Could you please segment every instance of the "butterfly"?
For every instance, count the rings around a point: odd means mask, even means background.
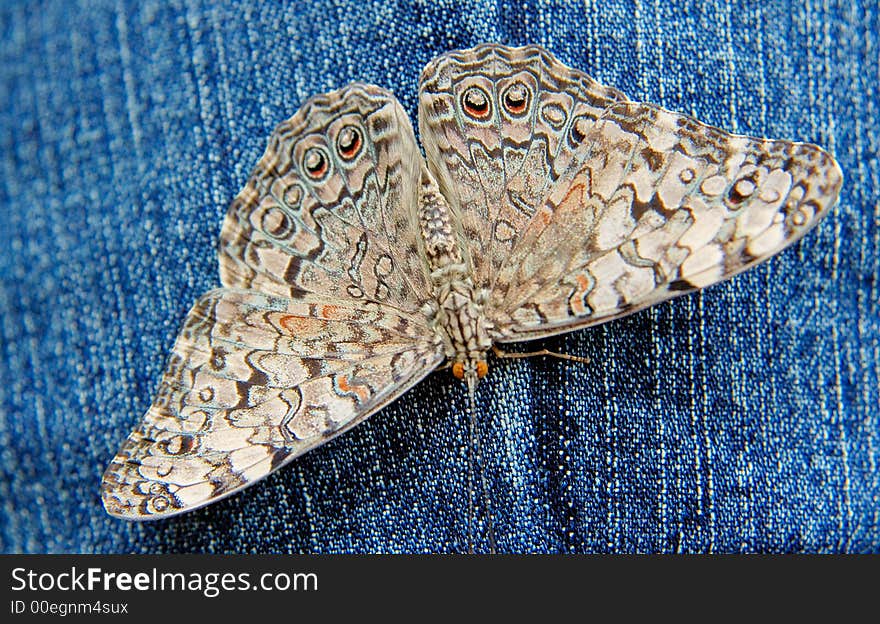
[[[426,158],[422,157],[409,118],[391,92],[362,82],[309,99],[293,117],[277,126],[253,173],[228,210],[218,243],[221,287],[201,296],[187,316],[149,410],[121,447],[104,474],[100,491],[106,511],[113,516],[136,520],[160,518],[198,508],[243,489],[311,449],[356,426],[444,363],[473,391],[488,371],[487,353],[497,344],[542,338],[602,323],[734,276],[788,247],[816,225],[836,202],[842,183],[841,169],[830,155],[815,145],[735,135],[650,104],[637,102],[565,65],[537,45],[515,48],[489,44],[438,56],[422,71],[419,89],[419,126]]]

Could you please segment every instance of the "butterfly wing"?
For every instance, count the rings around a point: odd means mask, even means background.
[[[737,136],[648,104],[616,103],[606,111],[584,136],[584,157],[572,182],[554,189],[541,208],[542,218],[531,221],[501,271],[490,300],[491,316],[506,340],[535,338],[603,322],[729,278],[769,258],[796,241],[816,225],[836,202],[842,183],[842,173],[833,158],[815,145]]]
[[[271,136],[268,147],[245,186],[230,206],[220,235],[219,254],[221,282],[228,288],[249,288],[290,297],[311,293],[341,299],[385,302],[406,310],[417,310],[430,295],[417,217],[418,182],[423,160],[418,149],[411,124],[393,94],[376,86],[356,83],[334,92],[313,97],[291,118],[279,125]]]
[[[140,520],[169,516],[206,505],[250,485],[300,455],[360,423],[428,374],[444,357],[422,319],[376,302],[328,301],[326,297],[305,295],[296,300],[244,290],[218,289],[203,296],[189,314],[177,340],[152,406],[111,462],[104,475],[101,490],[105,508],[112,516]]]
[[[843,179],[836,161],[817,146],[733,135],[648,104],[635,103],[588,80],[585,76],[527,48],[510,50],[489,46],[460,54],[468,58],[487,48],[493,51],[494,65],[482,71],[452,55],[435,62],[437,67],[453,67],[422,78],[429,87],[422,116],[429,133],[439,128],[444,138],[429,140],[440,147],[428,151],[429,160],[452,193],[468,184],[457,181],[454,163],[482,150],[485,135],[449,120],[471,117],[464,95],[481,73],[492,76],[525,72],[516,82],[525,98],[513,98],[496,77],[482,87],[493,94],[489,106],[500,119],[488,140],[504,163],[505,175],[478,166],[474,176],[500,181],[496,191],[483,194],[497,203],[499,214],[509,214],[512,203],[523,208],[520,221],[496,221],[493,252],[496,269],[489,271],[487,315],[495,326],[495,340],[506,342],[546,336],[620,317],[671,297],[721,281],[766,259],[805,235],[835,204]],[[546,154],[522,168],[547,173],[547,183],[536,182],[528,202],[511,202],[509,154],[526,150]],[[579,76],[590,85],[581,102],[559,107],[542,90],[556,91],[547,75]],[[531,64],[498,70],[499,59],[533,56]],[[502,251],[497,244],[499,224],[505,224],[507,247]],[[527,102],[518,121],[510,113],[512,103]],[[473,210],[468,202],[450,200],[461,208],[463,222]],[[446,84],[445,99],[435,100],[433,84]],[[559,119],[558,132],[546,128]]]
[[[203,297],[189,314],[153,404],[105,472],[101,492],[108,513],[133,520],[161,517],[197,508],[239,490],[301,454],[364,420],[431,371],[442,358],[422,307],[430,295],[417,218],[418,183],[423,165],[410,123],[395,98],[385,90],[366,84],[353,84],[338,91],[314,97],[272,134],[267,150],[228,212],[220,235],[219,258],[222,288]]]
[[[469,50],[448,53],[433,60],[422,72],[419,95],[419,125],[429,167],[458,218],[476,287],[489,290],[519,236],[533,218],[553,188],[570,171],[578,147],[567,140],[572,131],[572,120],[596,119],[611,103],[626,100],[623,94],[563,65],[547,52],[535,45],[516,49],[489,43]]]

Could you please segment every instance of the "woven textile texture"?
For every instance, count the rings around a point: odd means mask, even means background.
[[[415,120],[418,72],[435,54],[488,41],[541,44],[562,60],[629,94],[736,132],[818,143],[836,155],[846,176],[840,203],[820,226],[791,249],[731,281],[611,323],[531,345],[591,357],[589,365],[542,358],[495,362],[477,397],[487,491],[500,552],[880,552],[880,285],[880,114],[880,19],[875,1],[765,0],[550,2],[251,2],[193,2],[3,2],[0,17],[0,551],[20,552],[463,552],[472,529],[479,552],[489,549],[482,493],[474,519],[468,510],[468,422],[466,389],[446,371],[437,372],[370,420],[238,495],[193,513],[160,522],[134,524],[108,518],[97,495],[102,470],[148,406],[183,317],[200,294],[219,285],[215,244],[226,209],[264,150],[270,131],[310,96],[359,79],[390,88]]]

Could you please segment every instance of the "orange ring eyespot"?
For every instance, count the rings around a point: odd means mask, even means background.
[[[465,91],[461,97],[461,103],[462,107],[469,117],[479,120],[485,120],[489,118],[491,114],[491,108],[489,95],[481,88],[476,86],[471,86]]]
[[[458,379],[464,379],[464,364],[461,362],[455,362],[452,366],[452,372],[454,376]]]
[[[521,116],[527,111],[530,99],[530,93],[526,85],[521,82],[515,82],[506,88],[502,96],[504,106],[508,113],[514,116]]]
[[[482,379],[488,372],[488,366],[487,362],[483,361],[479,361],[476,365],[477,378]]]
[[[337,149],[341,157],[346,160],[351,160],[357,155],[361,148],[362,144],[361,135],[358,129],[354,126],[347,126],[341,130],[337,139]]]
[[[303,156],[302,165],[309,177],[314,180],[319,180],[325,177],[329,169],[329,164],[327,158],[321,149],[314,147],[307,150]]]

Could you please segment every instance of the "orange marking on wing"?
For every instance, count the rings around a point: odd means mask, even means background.
[[[335,318],[338,313],[338,307],[334,305],[323,305],[320,312],[323,318]]]
[[[366,386],[362,385],[352,385],[347,376],[337,376],[336,381],[338,386],[343,392],[356,394],[362,403],[369,398],[370,393]]]
[[[298,316],[290,315],[286,315],[279,318],[279,323],[289,334],[302,334],[307,333],[313,329],[314,325],[314,319]]]
[[[585,188],[583,182],[572,186],[559,204],[558,209],[571,209],[579,207],[583,202],[583,196]]]
[[[581,315],[587,314],[588,310],[584,303],[585,296],[590,289],[591,284],[587,276],[582,273],[576,276],[576,280],[578,287],[572,295],[570,299],[570,307],[576,314]]]

